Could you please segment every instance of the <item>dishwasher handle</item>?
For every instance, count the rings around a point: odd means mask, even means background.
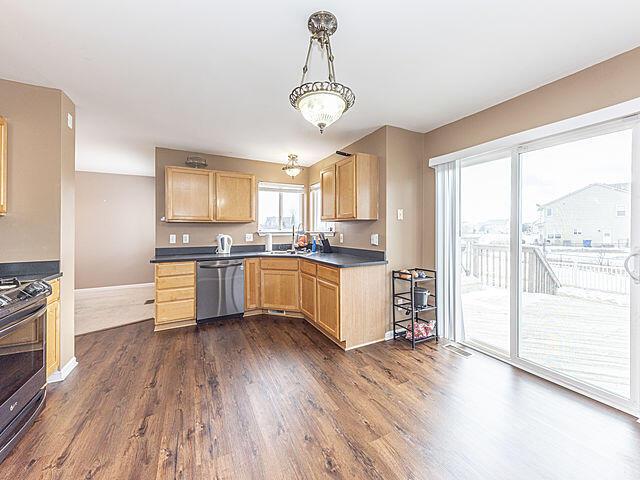
[[[216,265],[200,264],[199,263],[198,268],[207,269],[221,269],[234,266],[242,266],[243,264],[242,262],[238,262],[236,263],[229,263],[222,265]]]

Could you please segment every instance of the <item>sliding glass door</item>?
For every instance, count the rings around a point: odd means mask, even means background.
[[[564,142],[544,148],[530,149],[520,154],[522,234],[519,333],[519,357],[551,371],[611,394],[630,400],[631,338],[630,334],[631,304],[630,278],[624,268],[624,262],[630,253],[631,239],[632,131],[628,128],[620,131]]]
[[[510,155],[495,159],[476,159],[460,164],[460,226],[459,235],[460,257],[460,298],[463,334],[466,341],[499,354],[508,356],[510,352],[510,200],[511,193],[510,181]]]
[[[437,198],[451,207],[453,222],[440,214],[438,227],[447,229],[449,223],[455,240],[454,261],[439,258],[441,268],[456,265],[454,278],[449,281],[445,272],[443,285],[451,294],[453,305],[444,307],[456,320],[452,338],[558,383],[627,411],[640,413],[639,307],[640,257],[640,132],[636,120],[623,120],[515,147],[501,152],[459,160],[439,181],[439,192],[455,191],[446,198]]]

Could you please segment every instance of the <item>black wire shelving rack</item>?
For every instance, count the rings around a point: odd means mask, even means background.
[[[438,341],[437,330],[436,277],[436,271],[431,269],[414,268],[407,271],[393,270],[392,275],[393,330],[394,340],[401,339],[410,342],[413,350],[417,344],[432,340]],[[415,328],[418,323],[433,324],[432,334],[426,337],[416,338]],[[418,285],[428,290],[426,305],[415,305],[415,292]],[[433,318],[425,319],[420,315],[432,312]],[[414,277],[413,272],[422,273],[423,277]],[[407,316],[403,319],[396,318],[403,313]],[[411,339],[407,338],[407,332],[411,332]]]

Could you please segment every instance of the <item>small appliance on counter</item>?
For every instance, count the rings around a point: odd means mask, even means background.
[[[267,233],[265,239],[265,251],[267,252],[271,252],[273,249],[273,236],[271,233]]]
[[[231,248],[233,241],[231,236],[223,234],[217,234],[217,244],[216,253],[221,254],[230,254]]]

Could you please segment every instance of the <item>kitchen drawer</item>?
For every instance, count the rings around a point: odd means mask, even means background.
[[[266,259],[264,257],[261,261],[261,269],[272,270],[298,270],[298,259],[294,258],[270,258]]]
[[[47,304],[50,304],[60,299],[60,286],[59,279],[56,279],[49,282],[48,282],[52,289],[52,291],[51,295],[47,297]]]
[[[316,270],[317,264],[313,262],[305,260],[301,260],[300,263],[300,271],[309,275],[316,276]]]
[[[195,275],[181,275],[183,276],[163,277],[156,278],[156,290],[162,290],[171,289],[187,287],[195,287]]]
[[[157,290],[156,295],[156,302],[161,303],[166,302],[170,302],[180,300],[187,300],[195,298],[195,287],[187,287],[185,288],[180,288],[168,290]]]
[[[189,300],[185,300],[156,304],[156,324],[165,323],[181,320],[195,319],[195,300],[191,299]]]
[[[338,285],[340,281],[340,275],[339,270],[334,268],[318,265],[317,268],[317,277],[333,283]]]
[[[182,262],[178,263],[162,263],[156,264],[156,277],[165,277],[169,276],[182,275],[195,274],[195,262]]]

